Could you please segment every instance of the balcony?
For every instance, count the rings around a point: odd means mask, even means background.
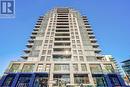
[[[35,25],[35,28],[40,28],[40,25]]]
[[[55,38],[55,41],[70,41],[70,38]]]
[[[28,59],[29,54],[23,54],[25,55],[21,56],[21,58],[26,59]]]
[[[25,49],[24,52],[26,53],[30,53],[31,51],[31,49]]]
[[[39,28],[35,28],[32,30],[36,31],[39,31]]]
[[[66,20],[57,20],[57,23],[64,23],[62,22],[67,23],[70,21]]]
[[[68,30],[64,29],[66,30],[59,29],[61,30],[56,30],[56,32],[61,32],[59,33],[65,32],[69,32],[69,28]]]
[[[34,43],[34,41],[35,40],[31,39],[27,41],[30,43]]]
[[[95,54],[95,56],[99,58],[103,58],[105,56],[101,54]]]
[[[58,46],[63,46],[61,47],[66,46],[70,46],[70,42],[56,42],[55,41],[54,46],[60,47]]]
[[[69,36],[71,35],[67,32],[68,33],[56,33],[55,36]]]
[[[56,51],[52,53],[55,55],[62,55],[60,54],[65,55],[71,55],[71,51]]]
[[[30,37],[31,39],[35,39],[36,37],[36,35],[31,35]]]
[[[95,35],[91,34],[93,35],[88,35],[90,39],[96,38],[95,37]]]
[[[92,29],[90,28],[85,29],[88,31],[92,31]]]
[[[99,44],[95,43],[91,43],[94,48],[100,47],[99,46]]]
[[[37,31],[33,31],[32,34],[33,35],[37,35],[38,32]]]
[[[28,43],[26,46],[26,47],[31,48],[33,45],[33,43]]]
[[[62,23],[57,23],[57,26],[63,25],[61,26],[69,25],[69,23],[65,23],[61,22]]]
[[[87,28],[91,28],[90,24],[89,26],[87,25],[86,25],[85,27]]]
[[[94,48],[92,49],[96,52],[94,53],[98,53],[102,51],[101,50],[100,48]]]
[[[97,39],[93,38],[89,40],[93,43],[94,41],[94,43],[97,42]]]

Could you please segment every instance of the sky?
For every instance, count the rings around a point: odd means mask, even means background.
[[[113,55],[113,56],[121,66],[121,61],[130,58],[130,30],[130,0],[15,0],[15,9],[16,13],[15,14],[15,18],[0,18],[0,75],[2,75],[4,71],[7,67],[8,66],[10,61],[16,60],[20,58],[20,57],[23,53],[23,49],[27,48],[26,47],[27,41],[29,38],[36,22],[40,15],[44,15],[47,11],[55,7],[71,7],[77,10],[82,14],[80,15],[85,15],[87,16],[95,34],[101,49],[102,49],[102,54],[106,54]]]

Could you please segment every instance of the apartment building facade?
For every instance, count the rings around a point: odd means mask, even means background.
[[[85,16],[81,16],[79,12],[71,8],[54,8],[44,15],[45,16],[40,16],[35,26],[26,46],[28,48],[24,50],[25,54],[22,56],[23,60],[17,61],[12,61],[6,71],[0,83],[1,87],[7,86],[18,87],[24,86],[25,87],[48,87],[46,86],[53,87],[108,87],[125,86],[124,82],[116,68],[114,62],[110,61],[104,60],[104,55],[101,54],[101,50],[98,43],[90,24],[89,25],[88,18]]]

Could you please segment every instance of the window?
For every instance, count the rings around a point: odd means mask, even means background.
[[[54,42],[52,41],[54,40],[50,40],[50,43]]]
[[[23,69],[22,67],[22,72],[33,72],[33,71],[35,64],[24,64]]]
[[[53,51],[49,50],[48,49],[48,53],[46,54],[51,55],[51,52]]]
[[[76,36],[76,39],[79,39],[79,36]]]
[[[77,40],[77,43],[80,43],[80,40]]]
[[[42,53],[42,55],[45,55],[46,54],[46,50],[43,50]]]
[[[51,66],[51,64],[46,64],[45,69],[45,71],[50,72]]]
[[[72,43],[75,43],[75,40],[72,40]]]
[[[86,64],[81,64],[81,70],[83,71],[87,71],[87,69]]]
[[[75,50],[73,50],[73,54],[77,54],[77,51]]]
[[[79,60],[81,61],[85,61],[84,60],[83,56],[79,56]]]
[[[117,76],[115,75],[109,75],[109,77],[110,79],[113,84],[112,83],[113,87],[116,87],[121,86],[121,85]]]
[[[74,77],[74,83],[77,84],[89,84],[89,79],[87,74],[75,74]]]
[[[104,65],[106,72],[111,73],[115,72],[114,71],[114,70],[111,64],[104,64]]]
[[[19,68],[20,64],[12,64],[11,68],[10,68],[9,72],[17,72]]]
[[[94,83],[95,83],[97,87],[107,87],[107,85],[104,77],[102,76],[94,76],[93,74]]]
[[[81,45],[77,45],[77,48],[80,49],[81,49]]]
[[[54,67],[54,71],[69,71],[70,70],[69,65],[70,64],[55,64]]]
[[[47,56],[46,59],[46,61],[50,61],[51,57],[52,56]]]
[[[32,87],[47,87],[48,83],[48,76],[47,78],[45,74],[45,76],[40,75],[36,75],[34,83]],[[21,86],[20,85],[20,87],[21,87]],[[25,87],[25,86],[24,85],[24,87]]]
[[[50,44],[48,48],[52,48],[52,44],[51,46]]]
[[[34,43],[35,46],[41,46],[42,44],[42,40],[35,40]]]
[[[40,61],[44,61],[45,60],[45,56],[41,56],[41,57]]]
[[[48,43],[48,40],[45,40],[45,43]]]
[[[47,44],[44,44],[44,47],[42,48],[46,49],[47,48]]]
[[[71,59],[71,55],[53,55],[53,60],[56,61],[70,61]]]
[[[31,79],[31,75],[26,76],[25,74],[25,76],[23,75],[21,76],[20,76],[16,85],[16,87],[22,87],[20,86],[28,87],[29,85],[29,83]]]
[[[38,72],[42,72],[43,70],[43,64],[38,64],[37,70]]]
[[[73,45],[73,48],[76,48],[76,45]]]
[[[78,61],[78,56],[74,56],[73,59],[74,57],[74,61]]]
[[[61,86],[66,87],[66,85],[64,84],[70,83],[70,75],[68,74],[54,74],[53,77],[55,82],[57,82],[52,86],[56,86],[60,87],[58,86],[63,87]]]
[[[82,50],[78,50],[78,51],[80,55],[83,54]]]
[[[1,87],[11,87],[13,81],[15,77],[15,75],[9,76],[8,74],[4,82]]]
[[[78,64],[73,64],[73,69],[74,71],[78,71]]]
[[[31,57],[38,57],[39,55],[40,50],[33,50],[30,54]]]
[[[102,70],[100,64],[90,64],[90,69],[92,73],[102,73]]]

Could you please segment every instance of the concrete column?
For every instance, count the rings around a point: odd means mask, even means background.
[[[51,82],[55,81],[53,79],[53,74],[54,64],[52,62],[50,69],[48,73],[49,75],[48,82],[49,80],[49,87],[53,87],[53,83]]]
[[[70,84],[74,84],[74,74],[73,69],[73,65],[74,64],[70,63]]]
[[[88,75],[90,83],[91,84],[95,85],[94,84],[94,83],[92,75],[89,64],[87,62],[86,66],[87,64],[87,70],[89,73]]]

